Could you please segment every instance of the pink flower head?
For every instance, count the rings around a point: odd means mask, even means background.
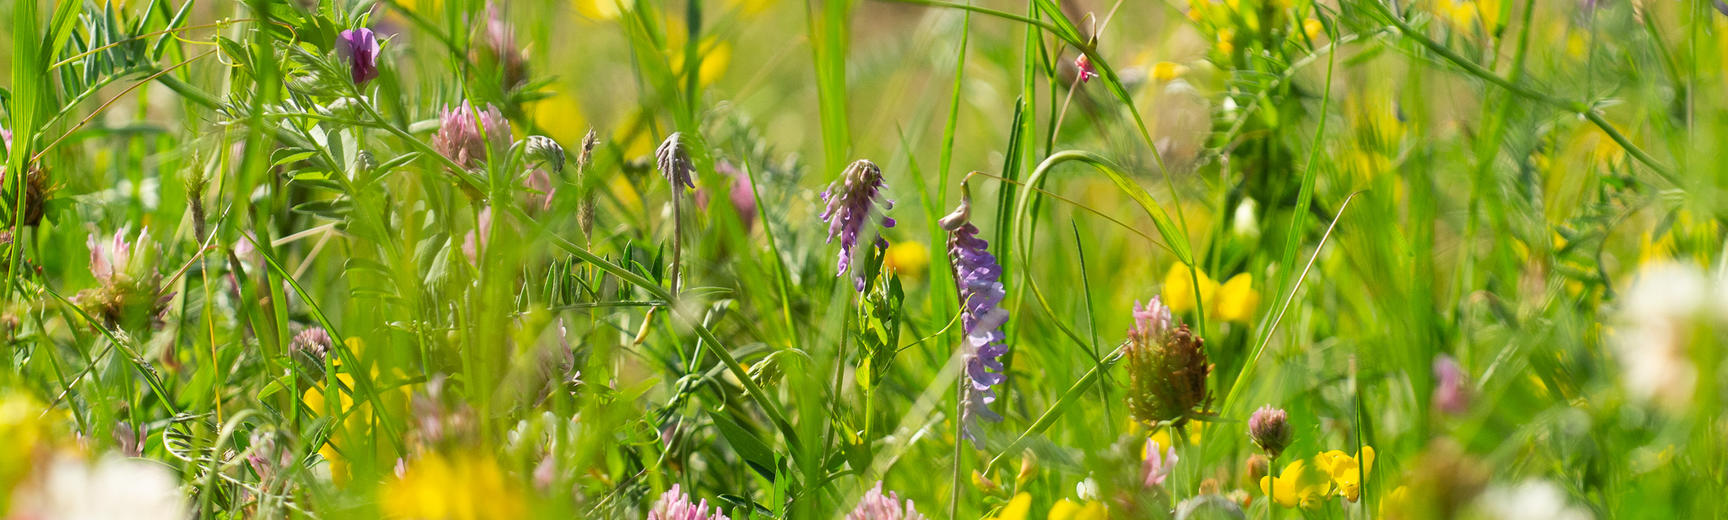
[[[366,27],[350,30],[345,30],[340,33],[336,47],[339,56],[349,62],[352,80],[357,85],[363,85],[378,76],[377,59],[380,50],[380,46],[374,32]]]
[[[97,280],[106,284],[115,279],[117,275],[123,275],[131,261],[131,245],[125,239],[125,230],[115,232],[111,241],[106,243],[99,241],[94,234],[87,237],[87,245],[90,250],[91,256],[90,269]],[[147,234],[146,230],[139,234],[141,243]]]
[[[882,484],[880,480],[870,491],[866,493],[854,510],[846,516],[844,520],[928,520],[925,516],[917,512],[912,501],[908,499],[902,503],[897,494],[891,491],[885,495],[882,492]]]
[[[1078,71],[1078,78],[1081,83],[1085,83],[1094,78],[1099,76],[1094,66],[1087,55],[1082,54],[1075,59],[1075,65]]]
[[[1436,408],[1451,415],[1460,415],[1468,411],[1470,397],[1465,373],[1455,359],[1442,353],[1433,360],[1433,371],[1436,382],[1433,392],[1433,403]]]
[[[713,513],[709,513],[709,506],[704,499],[697,503],[693,503],[688,495],[682,492],[679,485],[675,484],[657,500],[648,514],[647,520],[731,520],[717,508]]]
[[[1132,314],[1134,321],[1134,325],[1129,331],[1130,337],[1146,340],[1159,338],[1168,333],[1172,327],[1172,310],[1163,304],[1158,296],[1154,296],[1143,306],[1137,300],[1134,305]]]
[[[1144,446],[1143,464],[1141,473],[1144,486],[1148,488],[1162,485],[1172,471],[1178,461],[1178,457],[1173,447],[1162,447],[1156,440],[1148,439]]]
[[[433,147],[442,155],[465,168],[476,168],[488,158],[488,147],[493,154],[501,155],[508,153],[511,145],[511,131],[509,122],[497,108],[489,104],[482,110],[478,110],[465,100],[459,107],[442,109],[440,126],[433,138]]]

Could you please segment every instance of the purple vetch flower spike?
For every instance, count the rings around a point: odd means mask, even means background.
[[[717,508],[713,513],[709,513],[709,506],[704,499],[698,503],[692,503],[689,496],[683,493],[678,484],[674,484],[668,491],[661,495],[647,515],[647,520],[731,520]]]
[[[987,406],[997,398],[992,387],[1006,380],[1005,369],[999,358],[1009,350],[1004,342],[1007,336],[999,329],[1008,319],[1008,312],[998,306],[1005,296],[1004,285],[1000,282],[1001,266],[987,249],[988,242],[977,237],[979,230],[969,222],[969,200],[963,198],[959,208],[939,221],[942,228],[950,232],[948,250],[962,308],[961,320],[964,332],[965,370],[969,382],[962,396],[962,436],[972,441],[975,447],[982,447],[976,422],[980,418],[994,422],[1002,419]]]
[[[488,146],[492,153],[502,155],[508,153],[512,144],[510,124],[498,108],[489,104],[481,111],[464,100],[459,106],[442,110],[440,116],[440,126],[433,138],[433,147],[442,155],[465,168],[477,168],[488,159]]]
[[[377,58],[381,48],[374,32],[368,27],[341,31],[336,47],[339,56],[349,62],[352,81],[357,85],[363,85],[378,76]]]
[[[881,191],[884,186],[882,172],[878,166],[869,160],[860,159],[848,166],[839,179],[830,184],[821,196],[827,205],[819,217],[830,225],[828,239],[830,244],[837,235],[841,241],[836,277],[845,274],[853,262],[857,243],[865,225],[879,202],[883,211],[893,208],[893,201],[881,197]],[[861,271],[855,280],[855,290],[863,293],[865,281]],[[880,222],[882,228],[893,228],[896,222],[893,218],[882,216]],[[874,243],[878,247],[887,247],[887,240],[879,235]]]
[[[882,492],[882,484],[879,480],[871,490],[864,495],[854,510],[846,516],[844,520],[927,520],[927,517],[917,512],[912,500],[905,500],[903,504],[895,492],[889,492],[885,496]]]

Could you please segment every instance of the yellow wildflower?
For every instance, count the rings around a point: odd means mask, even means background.
[[[1217,283],[1211,279],[1203,272],[1197,272],[1198,279],[1199,293],[1197,297],[1188,265],[1177,263],[1170,268],[1164,280],[1162,298],[1163,303],[1174,312],[1188,312],[1195,309],[1198,301],[1211,302],[1218,287]]]
[[[1253,317],[1261,296],[1253,287],[1252,275],[1245,273],[1237,274],[1224,284],[1220,285],[1203,272],[1199,272],[1199,301],[1205,304],[1207,316],[1226,321],[1248,323]],[[1197,306],[1193,281],[1186,265],[1176,263],[1165,276],[1162,295],[1163,303],[1176,312],[1189,312]]]
[[[1371,470],[1375,454],[1371,446],[1363,446],[1355,458],[1341,451],[1335,450],[1320,454],[1315,457],[1316,464],[1329,474],[1339,493],[1351,502],[1357,501],[1360,495],[1361,483]]]
[[[564,93],[560,93],[531,104],[529,110],[535,124],[546,131],[550,136],[562,143],[572,145],[581,142],[589,128],[580,106],[574,97]]]
[[[1030,509],[1032,499],[1028,493],[1022,492],[1016,495],[994,516],[989,520],[1025,520],[1028,516]]]
[[[522,517],[526,512],[523,495],[516,483],[499,468],[495,461],[477,451],[468,451],[450,458],[434,453],[412,462],[400,478],[383,486],[381,504],[386,517],[467,520]]]
[[[1299,507],[1311,510],[1320,508],[1330,494],[1332,481],[1327,473],[1301,460],[1297,460],[1287,465],[1276,478],[1270,476],[1262,477],[1260,481],[1261,490],[1276,504],[1286,508]]]
[[[1166,61],[1161,61],[1152,66],[1152,74],[1153,78],[1160,82],[1168,82],[1178,78],[1186,74],[1189,69],[1187,66],[1172,62]]]
[[[920,242],[907,241],[894,243],[887,249],[884,260],[889,270],[893,271],[902,276],[914,278],[921,278],[926,273],[930,259],[930,254],[928,248]]]
[[[1102,502],[1089,501],[1082,505],[1063,498],[1051,508],[1047,518],[1051,520],[1104,520],[1108,518],[1105,506]]]
[[[1314,18],[1308,18],[1303,21],[1303,31],[1309,40],[1316,40],[1323,33],[1324,29],[1323,23],[1319,20]]]
[[[1231,28],[1225,28],[1218,31],[1217,36],[1217,50],[1223,54],[1231,54],[1234,50],[1235,31]]]
[[[1241,273],[1234,276],[1220,288],[1215,297],[1209,304],[1212,314],[1221,320],[1235,322],[1249,322],[1253,317],[1261,296],[1252,288],[1252,276],[1247,273]]]

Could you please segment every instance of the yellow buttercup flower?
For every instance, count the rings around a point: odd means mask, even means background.
[[[1311,510],[1320,508],[1331,492],[1332,480],[1328,474],[1302,460],[1297,460],[1287,465],[1276,478],[1270,476],[1262,477],[1260,481],[1261,490],[1278,505],[1286,508],[1299,507]]]
[[[1314,18],[1308,18],[1303,21],[1303,31],[1309,40],[1315,40],[1323,33],[1324,29],[1323,23],[1319,20]]]
[[[1260,300],[1260,295],[1253,287],[1252,274],[1238,273],[1221,286],[1203,272],[1199,272],[1199,302],[1205,304],[1207,317],[1225,321],[1246,323],[1252,320]],[[1176,312],[1192,311],[1197,305],[1193,281],[1186,265],[1176,263],[1165,276],[1162,295],[1163,303]]]
[[[534,123],[548,133],[550,137],[573,149],[585,136],[589,128],[581,108],[576,99],[567,94],[559,93],[531,104],[529,110]]]
[[[400,478],[385,485],[382,491],[381,504],[386,517],[467,520],[522,517],[526,512],[524,494],[516,483],[501,470],[494,460],[478,451],[468,451],[450,458],[434,453],[412,462]]]
[[[1252,276],[1247,273],[1241,273],[1234,276],[1219,289],[1209,308],[1214,316],[1221,320],[1235,322],[1247,322],[1252,319],[1260,299],[1260,295],[1252,287]]]
[[[1319,454],[1315,458],[1316,464],[1329,475],[1338,492],[1348,500],[1354,502],[1359,499],[1362,482],[1371,470],[1375,454],[1371,446],[1364,446],[1355,458],[1341,451],[1335,450]]]
[[[1197,272],[1199,292],[1197,297],[1188,265],[1175,263],[1164,278],[1162,302],[1174,312],[1188,312],[1194,310],[1200,301],[1211,302],[1219,285],[1203,272]]]
[[[1078,504],[1064,498],[1054,505],[1047,516],[1048,520],[1104,520],[1108,518],[1106,509],[1103,503],[1095,501],[1089,501],[1084,504]]]
[[[920,242],[896,242],[887,249],[884,260],[888,268],[902,276],[914,278],[921,278],[926,273],[930,260],[929,249]]]
[[[1028,516],[1030,509],[1032,498],[1028,493],[1022,492],[1013,497],[996,515],[990,518],[990,520],[1025,520]]]

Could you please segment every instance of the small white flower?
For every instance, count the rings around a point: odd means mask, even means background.
[[[1696,371],[1687,354],[1689,335],[1697,319],[1707,317],[1706,308],[1712,293],[1711,282],[1700,269],[1692,265],[1665,262],[1643,265],[1622,297],[1623,306],[1620,311],[1621,330],[1616,331],[1614,344],[1622,366],[1622,380],[1633,397],[1675,409],[1684,408],[1690,400],[1696,379]]]

